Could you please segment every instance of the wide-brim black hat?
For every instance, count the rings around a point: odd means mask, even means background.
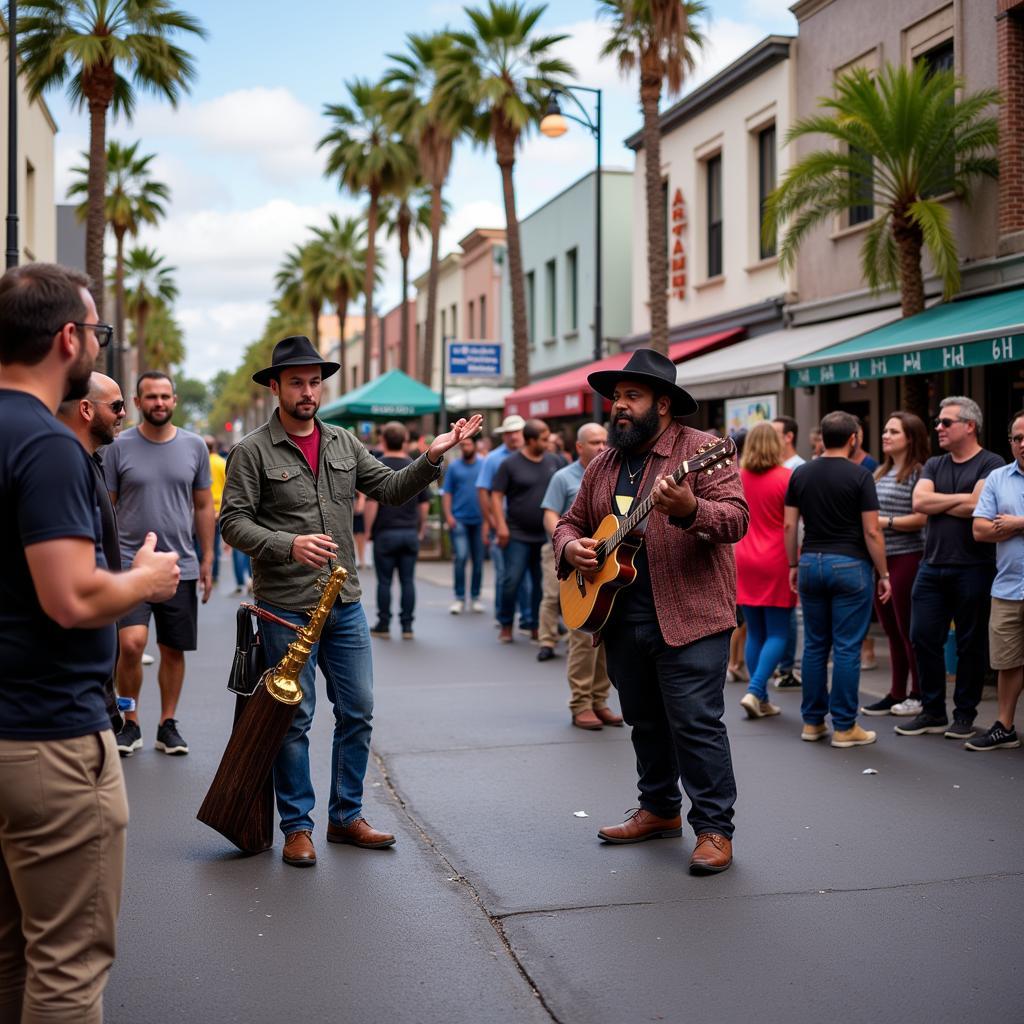
[[[669,358],[651,349],[639,348],[633,352],[623,369],[592,372],[587,379],[594,391],[611,401],[616,384],[625,379],[640,381],[654,388],[657,393],[668,395],[671,399],[672,416],[687,416],[697,411],[698,406],[693,397],[676,383],[677,367]]]
[[[339,371],[341,365],[332,361],[324,360],[306,336],[290,336],[278,342],[273,349],[271,365],[254,373],[251,379],[256,383],[268,387],[270,382],[284,367],[316,365],[321,366],[321,379],[327,379]]]

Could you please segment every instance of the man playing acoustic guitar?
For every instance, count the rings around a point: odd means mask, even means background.
[[[736,789],[725,725],[723,695],[730,633],[735,627],[735,564],[731,546],[746,533],[749,516],[736,467],[728,464],[676,482],[670,476],[714,437],[675,421],[696,411],[696,401],[676,383],[676,365],[653,350],[638,349],[622,370],[594,372],[588,379],[595,391],[612,401],[608,450],[592,460],[575,501],[560,521],[553,537],[555,561],[562,580],[577,569],[591,577],[602,564],[593,531],[610,512],[622,517],[650,493],[654,511],[641,527],[644,539],[631,559],[637,577],[617,595],[600,637],[605,646],[609,676],[618,691],[625,720],[631,727],[638,768],[639,808],[622,824],[601,829],[598,835],[608,843],[629,843],[681,835],[681,783],[692,805],[687,818],[698,839],[690,861],[690,873],[705,874],[726,870],[732,862],[733,811]]]

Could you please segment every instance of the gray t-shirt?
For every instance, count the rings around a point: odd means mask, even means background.
[[[104,471],[108,490],[117,495],[116,509],[123,566],[129,566],[150,530],[157,533],[157,550],[178,553],[182,580],[198,580],[199,566],[194,543],[194,514],[193,491],[211,487],[211,480],[208,451],[201,437],[178,427],[173,440],[156,444],[142,436],[136,427],[124,431],[104,453]]]
[[[564,515],[571,506],[580,488],[584,473],[584,468],[578,460],[553,474],[541,503],[542,509],[550,509],[560,516]]]

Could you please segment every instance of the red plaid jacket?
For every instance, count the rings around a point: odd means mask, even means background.
[[[697,499],[696,516],[688,526],[655,510],[650,514],[644,538],[650,567],[652,590],[662,635],[668,646],[678,647],[735,627],[736,571],[732,546],[745,535],[750,515],[736,467],[687,478]],[[559,578],[565,579],[572,569],[562,556],[566,544],[573,539],[591,536],[603,518],[613,511],[614,489],[620,472],[621,454],[610,447],[588,466],[574,504],[560,520],[552,539]],[[696,453],[699,446],[717,438],[673,421],[655,444],[639,493],[647,493],[646,480],[671,473]],[[617,597],[617,602],[630,599],[628,587]]]

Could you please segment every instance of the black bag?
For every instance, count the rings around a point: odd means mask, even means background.
[[[255,617],[243,607],[239,607],[236,616],[236,647],[228,682],[228,689],[241,697],[250,697],[255,690],[266,668],[266,656],[256,624]]]

